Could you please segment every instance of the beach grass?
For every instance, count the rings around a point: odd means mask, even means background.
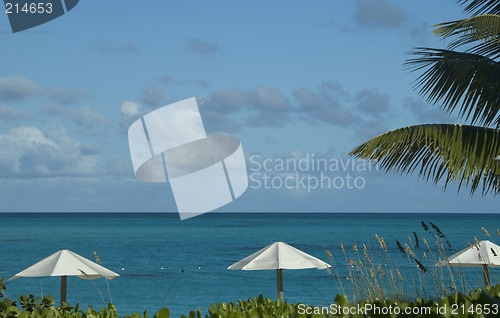
[[[457,293],[464,293],[480,286],[477,271],[449,266],[435,266],[439,263],[446,262],[450,256],[456,252],[453,246],[441,229],[432,222],[426,223],[421,221],[421,233],[415,231],[409,234],[406,238],[389,243],[381,236],[374,234],[374,241],[366,243],[356,243],[348,247],[341,242],[336,250],[327,248],[326,253],[332,267],[329,272],[334,279],[340,293],[347,295],[355,301],[363,299],[391,299],[403,301],[411,301],[417,299],[437,299]],[[480,229],[488,239],[494,239],[484,227]],[[479,244],[477,237],[468,245]],[[500,230],[496,229],[497,234],[500,239]]]
[[[199,310],[189,310],[186,315],[181,315],[181,318],[261,318],[293,318],[343,318],[376,317],[459,317],[469,318],[496,317],[500,314],[500,284],[487,290],[476,289],[467,294],[455,293],[437,300],[420,298],[413,301],[402,301],[394,299],[384,299],[362,300],[358,302],[350,302],[346,296],[341,294],[337,295],[334,302],[327,306],[316,306],[303,303],[288,303],[284,301],[267,298],[261,295],[257,297],[233,302],[211,304],[206,311]],[[149,313],[145,311],[141,313],[137,312],[120,316],[115,306],[111,303],[106,307],[96,310],[89,306],[84,309],[77,304],[73,307],[66,303],[56,307],[52,297],[45,297],[41,300],[31,295],[19,297],[19,305],[15,302],[5,298],[0,301],[0,317],[7,318],[138,318],[149,318]],[[170,312],[168,308],[162,308],[154,313],[153,318],[170,318]]]

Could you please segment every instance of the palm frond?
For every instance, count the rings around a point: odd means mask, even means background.
[[[500,46],[498,43],[492,42],[480,42],[465,51],[468,53],[477,54],[496,61],[500,58]],[[475,41],[474,39],[470,39],[470,43]],[[468,40],[464,37],[463,41],[467,41]]]
[[[496,14],[500,13],[500,4],[498,0],[457,0],[457,3],[461,5],[468,3],[464,10],[469,13],[471,13],[474,15],[484,14],[487,13]]]
[[[405,127],[385,133],[366,142],[351,151],[350,155],[360,158],[375,161],[378,166],[386,171],[394,170],[402,174],[411,174],[415,172],[421,177],[436,184],[443,179],[445,188],[452,181],[457,182],[459,191],[464,186],[469,186],[471,195],[481,186],[483,195],[492,192],[496,194],[500,191],[499,183],[500,165],[493,160],[500,153],[500,131],[490,128],[460,125],[432,124],[434,125],[421,125]]]
[[[450,113],[458,107],[458,116],[470,120],[471,124],[478,123],[486,125],[493,125],[500,128],[500,118],[499,114],[500,104],[500,64],[493,60],[477,54],[458,52],[448,50],[427,48],[416,48],[412,54],[419,57],[407,60],[405,65],[414,71],[425,70],[416,80],[416,85],[421,95],[427,96],[428,101],[433,104],[442,103],[441,107]]]
[[[482,43],[490,43],[498,45],[500,42],[500,15],[488,14],[484,14],[466,19],[442,23],[435,25],[434,33],[444,38],[454,36],[458,36],[458,39],[449,44],[449,49],[454,49],[460,46],[479,41]]]

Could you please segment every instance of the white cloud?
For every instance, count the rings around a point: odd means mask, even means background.
[[[27,117],[28,115],[23,112],[19,111],[16,109],[12,107],[10,107],[6,105],[0,104],[0,120],[5,121],[12,121],[21,119]]]
[[[237,88],[233,88],[215,91],[209,96],[203,99],[201,104],[203,105],[201,111],[209,115],[211,111],[215,112],[210,115],[217,115],[225,117],[228,114],[232,114],[239,115],[244,122],[251,126],[275,126],[280,125],[290,120],[289,113],[294,111],[287,97],[276,86],[266,87],[258,85],[248,90],[244,90]]]
[[[121,106],[119,111],[124,119],[136,118],[136,117],[140,116],[141,113],[140,108],[141,110],[141,106],[139,103],[127,100],[123,102]]]
[[[5,134],[0,134],[0,176],[4,178],[19,178],[42,177],[69,176],[87,176],[99,174],[98,167],[99,157],[95,154],[87,154],[81,151],[82,145],[77,141],[69,137],[61,127],[54,126],[45,132],[36,127],[30,126],[22,126],[11,129],[9,133]]]
[[[141,108],[143,107],[138,103],[133,101],[125,100],[121,105],[119,111],[121,115],[121,120],[119,123],[119,129],[122,134],[126,134],[131,124],[136,120],[142,115]]]
[[[365,89],[355,95],[356,108],[360,111],[374,118],[380,119],[383,115],[390,111],[391,109],[390,105],[391,99],[389,95],[384,93],[380,93],[375,89]]]
[[[208,131],[222,131],[231,132],[239,129],[243,126],[256,127],[262,126],[275,127],[285,124],[297,119],[304,120],[313,124],[323,123],[341,127],[357,127],[366,124],[367,120],[361,115],[366,115],[371,119],[375,118],[381,120],[390,110],[390,96],[375,89],[365,89],[354,95],[345,89],[340,83],[332,81],[322,81],[320,85],[314,89],[303,87],[293,89],[291,97],[289,97],[278,88],[274,86],[268,87],[257,85],[249,89],[232,88],[214,91],[209,95],[200,99],[200,110],[204,117],[206,126]]]
[[[68,117],[78,126],[85,128],[92,128],[106,124],[109,120],[105,117],[92,111],[91,107],[83,107],[76,110],[72,110],[68,112]]]
[[[188,52],[204,55],[209,55],[213,54],[222,50],[222,49],[217,43],[205,41],[206,40],[196,39],[190,39],[186,41],[185,48]]]
[[[77,103],[79,103],[85,99],[89,97],[89,94],[81,90],[75,89],[69,89],[57,88],[51,90],[52,92],[50,97],[55,101],[60,104],[65,106],[70,105]]]
[[[411,111],[411,112],[416,118],[419,123],[452,123],[456,122],[456,117],[447,114],[445,110],[441,109],[436,105],[433,106],[423,102],[422,100],[414,98],[407,98],[403,100],[403,106]]]
[[[0,77],[0,101],[9,102],[21,101],[27,98],[43,95],[48,96],[52,101],[65,106],[81,102],[89,97],[89,93],[79,89],[70,89],[58,87],[53,88],[41,86],[33,81],[27,78],[19,76],[11,76],[9,77]]]
[[[210,85],[204,80],[199,79],[197,80],[179,80],[175,78],[169,74],[165,74],[160,76],[156,76],[156,79],[160,82],[165,85],[184,85],[196,87],[206,88]]]
[[[355,19],[363,26],[371,28],[377,28],[392,29],[401,27],[407,19],[406,15],[400,7],[386,0],[371,1],[359,0],[356,3],[356,8]]]
[[[244,109],[249,107],[246,92],[243,90],[235,87],[233,88],[217,90],[213,92],[207,97],[203,99],[203,104],[207,104],[207,108],[213,109],[222,114],[233,113],[238,112]]]
[[[11,77],[0,77],[0,101],[17,101],[22,100],[28,97],[35,96],[41,93],[41,88],[37,84],[30,80],[26,78],[17,76]]]
[[[133,44],[132,43],[116,44],[105,42],[104,42],[95,48],[99,51],[106,54],[118,54],[122,53],[135,54],[139,53],[139,49]]]
[[[109,120],[108,118],[100,114],[94,112],[91,108],[87,106],[76,109],[54,105],[53,106],[47,107],[44,111],[45,114],[51,116],[60,118],[64,117],[70,120],[77,126],[82,128],[89,129],[99,127],[105,127]]]
[[[278,88],[274,86],[267,88],[259,85],[254,88],[250,91],[250,98],[255,108],[262,109],[277,111],[286,109],[290,106],[287,99],[281,92]]]
[[[323,81],[316,91],[308,88],[298,88],[293,91],[294,99],[297,104],[297,107],[303,119],[313,122],[313,123],[322,122],[337,126],[350,126],[361,121],[360,117],[348,106],[351,102],[350,95],[339,83],[328,81]]]
[[[142,103],[148,106],[153,107],[157,107],[161,105],[164,101],[165,99],[165,95],[162,89],[153,86],[151,87],[144,88],[139,98]]]

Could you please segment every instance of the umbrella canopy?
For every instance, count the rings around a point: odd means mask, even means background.
[[[488,267],[500,267],[500,246],[497,245],[489,241],[481,241],[473,245],[464,249],[445,260],[442,260],[435,265],[440,266],[444,266],[446,265],[462,267],[473,267],[482,266],[484,276],[485,286],[490,286],[489,271]]]
[[[277,278],[278,298],[283,299],[282,269],[305,269],[310,268],[325,269],[331,266],[329,264],[302,251],[297,249],[294,247],[282,242],[275,242],[256,252],[228,267],[229,270],[277,270]]]
[[[83,279],[96,279],[104,277],[109,280],[119,276],[120,275],[107,269],[102,266],[87,259],[69,250],[61,250],[57,252],[16,274],[8,280],[10,281],[22,277],[34,277],[57,276],[61,276],[61,302],[66,301],[66,276],[77,276]]]

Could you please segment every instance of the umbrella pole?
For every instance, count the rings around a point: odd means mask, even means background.
[[[490,281],[489,269],[487,264],[482,264],[483,271],[484,283],[485,288],[489,288],[491,286]]]
[[[278,299],[282,301],[283,301],[283,282],[282,273],[282,269],[277,269],[277,287]]]
[[[67,276],[61,276],[61,292],[60,290],[61,296],[61,305],[64,302],[66,302],[66,298],[67,284]]]

